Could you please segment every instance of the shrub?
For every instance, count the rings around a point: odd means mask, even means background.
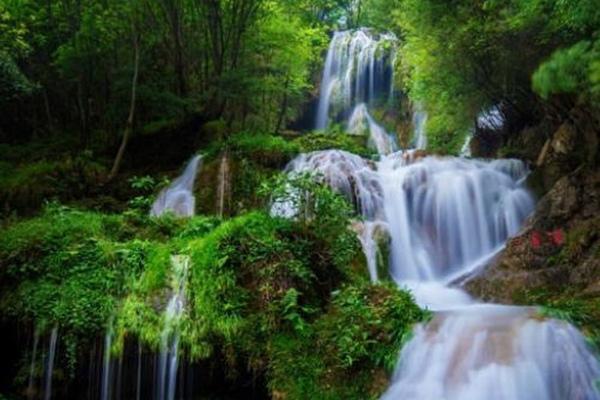
[[[349,135],[343,132],[335,131],[330,132],[315,132],[303,135],[293,141],[299,146],[301,152],[305,153],[314,151],[334,149],[343,150],[362,156],[368,157],[377,153],[367,147],[365,138],[360,136],[355,136]]]

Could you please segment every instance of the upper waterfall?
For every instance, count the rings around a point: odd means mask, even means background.
[[[382,104],[392,101],[393,95],[393,66],[396,55],[396,46],[397,38],[391,33],[378,33],[366,28],[334,33],[328,50],[322,79],[315,128],[326,129],[330,122],[346,122],[349,133],[358,134],[369,133],[371,144],[380,154],[388,154],[396,148],[394,138],[379,125],[369,112],[369,108],[377,103]],[[364,130],[357,127],[364,126]]]

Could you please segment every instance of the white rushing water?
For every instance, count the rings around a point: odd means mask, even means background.
[[[357,135],[365,135],[369,137],[369,145],[381,154],[388,154],[396,149],[394,137],[375,121],[368,109],[375,104],[390,103],[393,98],[393,65],[396,55],[396,46],[397,38],[391,33],[378,34],[366,28],[335,32],[328,50],[322,80],[316,120],[316,129],[326,129],[331,122],[345,122],[349,133]]]
[[[111,400],[112,378],[112,368],[111,349],[112,345],[113,333],[110,327],[105,334],[104,346],[103,359],[102,369],[101,392],[101,400]]]
[[[187,281],[190,261],[189,257],[181,255],[177,255],[171,257],[173,274],[172,285],[172,294],[164,314],[164,326],[161,338],[161,343],[156,380],[156,400],[175,400],[177,384],[177,374],[179,362],[178,356],[180,331],[179,330],[179,322],[185,308]]]
[[[150,214],[153,216],[159,216],[167,212],[171,212],[178,216],[185,217],[193,216],[195,212],[195,198],[193,194],[194,183],[199,169],[201,168],[202,156],[196,154],[189,162],[181,176],[174,180],[169,187],[166,188],[161,192],[152,206]]]
[[[600,377],[600,365],[577,330],[567,323],[543,318],[532,308],[480,304],[454,283],[480,271],[503,247],[508,238],[516,234],[535,205],[523,183],[528,173],[525,164],[517,160],[486,161],[449,157],[416,157],[412,151],[393,153],[377,162],[367,161],[355,155],[337,150],[328,150],[301,155],[287,166],[288,173],[317,172],[323,180],[353,203],[365,220],[354,226],[364,250],[372,281],[377,279],[377,246],[386,231],[390,241],[389,273],[399,286],[411,290],[419,304],[436,312],[432,321],[416,328],[414,337],[402,351],[392,385],[383,396],[384,400],[483,399],[513,400],[528,399],[554,400],[571,399],[600,399],[593,382]],[[287,215],[293,215],[294,210],[287,210]]]
[[[30,365],[27,389],[27,397],[32,400],[35,396],[35,365],[37,358],[37,353],[40,335],[38,330],[34,328],[33,346]]]
[[[432,321],[417,328],[414,337],[404,348],[391,386],[383,396],[383,400],[411,399],[428,400],[444,399],[449,400],[489,399],[494,400],[590,400],[600,398],[600,394],[594,386],[594,379],[600,376],[598,361],[590,352],[581,333],[567,323],[554,320],[545,320],[538,317],[535,310],[527,308],[491,305],[471,305],[461,310],[437,313]]]
[[[54,364],[56,353],[56,349],[58,338],[58,327],[54,327],[52,330],[50,335],[48,351],[46,355],[45,375],[44,398],[46,400],[50,400],[52,397],[52,382],[54,370]]]
[[[427,120],[427,114],[423,109],[422,105],[418,104],[413,108],[413,114],[412,121],[414,134],[413,135],[413,148],[423,150],[427,148],[427,137],[425,132],[425,128]]]

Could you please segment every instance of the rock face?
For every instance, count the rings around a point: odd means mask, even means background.
[[[486,271],[465,284],[467,289],[473,294],[487,300],[511,303],[518,302],[524,293],[538,290],[555,291],[560,292],[569,290],[580,296],[600,296],[600,205],[600,171],[581,168],[558,180],[553,187],[539,202],[535,211],[519,235],[509,241],[506,248]]]

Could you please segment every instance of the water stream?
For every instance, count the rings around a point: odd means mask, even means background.
[[[164,314],[164,326],[161,338],[160,353],[158,356],[158,364],[156,379],[156,400],[174,400],[177,386],[177,374],[179,363],[178,350],[179,352],[179,323],[184,310],[186,298],[187,277],[190,263],[189,257],[181,255],[176,255],[171,258],[173,270],[172,289],[172,294]]]
[[[339,150],[329,150],[300,155],[287,166],[287,173],[316,172],[327,183],[353,203],[364,219],[354,226],[363,247],[372,281],[378,280],[378,253],[381,243],[389,244],[389,275],[401,287],[411,291],[420,305],[434,311],[433,320],[417,327],[413,338],[402,350],[392,382],[382,400],[457,400],[474,399],[513,400],[599,400],[600,392],[594,383],[600,376],[600,362],[587,345],[581,333],[568,323],[542,317],[535,308],[480,303],[459,287],[465,278],[478,273],[502,250],[508,238],[518,233],[526,217],[533,211],[534,201],[523,183],[528,173],[526,165],[518,160],[499,160],[489,161],[449,157],[423,157],[412,150],[393,152],[394,148],[377,145],[380,132],[372,128],[368,106],[377,94],[377,66],[386,65],[377,49],[378,38],[367,29],[335,33],[331,43],[324,72],[316,127],[322,129],[333,119],[351,109],[348,127],[351,134],[369,128],[371,141],[381,156],[376,162]],[[423,128],[426,116],[418,107],[413,114],[414,147],[423,148],[427,145]],[[480,116],[478,123],[497,126],[503,122],[496,107]],[[290,216],[297,212],[284,203],[273,211]]]
[[[395,137],[384,129],[371,114],[371,107],[391,104],[394,92],[393,81],[393,63],[395,62],[397,37],[390,33],[381,34],[365,28],[334,33],[327,53],[321,86],[315,127],[320,130],[326,129],[333,122],[344,122],[349,133],[356,135],[364,135],[369,137],[369,145],[381,154],[389,154],[397,148]]]
[[[177,178],[166,188],[161,192],[152,206],[150,214],[153,216],[159,216],[167,212],[171,212],[180,217],[189,217],[194,215],[195,211],[195,198],[193,194],[194,183],[198,172],[202,164],[202,156],[196,154],[189,162],[181,176]]]
[[[54,363],[56,354],[56,350],[58,338],[58,328],[54,327],[51,332],[49,342],[48,351],[46,357],[45,375],[44,396],[44,400],[50,400],[52,397],[52,382],[54,370]]]
[[[37,353],[39,342],[40,335],[37,329],[34,330],[33,345],[29,373],[27,388],[27,397],[32,400],[35,396],[35,367],[37,358]]]

